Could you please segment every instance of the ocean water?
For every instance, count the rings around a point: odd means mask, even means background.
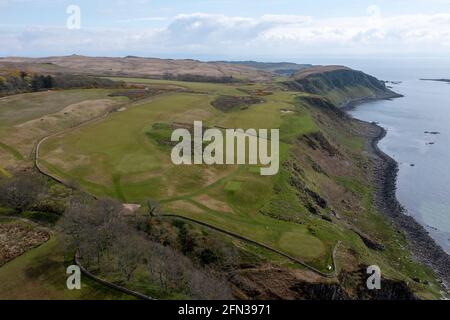
[[[366,103],[350,112],[353,117],[370,122],[375,121],[387,130],[387,135],[379,144],[380,148],[399,163],[399,173],[397,183],[397,197],[402,205],[407,209],[407,214],[411,215],[428,230],[430,234],[445,251],[450,254],[450,84],[441,82],[421,81],[420,78],[445,78],[450,79],[450,60],[446,60],[441,63],[426,61],[402,64],[398,61],[386,63],[384,67],[381,62],[377,66],[370,62],[365,64],[361,61],[346,64],[385,80],[402,81],[392,86],[393,90],[404,95],[404,97],[388,101],[381,101]],[[427,134],[426,132],[439,132],[439,134]],[[389,68],[390,64],[397,66]]]

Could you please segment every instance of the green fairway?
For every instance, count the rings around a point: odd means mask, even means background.
[[[277,91],[264,97],[264,102],[252,105],[242,110],[224,113],[212,107],[211,103],[218,94],[246,94],[240,89],[252,87],[248,85],[233,86],[222,84],[183,83],[169,81],[132,79],[137,82],[182,86],[201,93],[172,93],[129,104],[124,111],[112,114],[100,122],[87,125],[75,130],[48,140],[42,145],[40,163],[53,174],[64,180],[75,182],[89,192],[98,196],[112,196],[124,202],[145,204],[146,199],[150,198],[162,201],[164,208],[169,211],[223,228],[229,231],[260,242],[298,258],[314,263],[319,268],[324,269],[331,256],[332,241],[323,241],[309,232],[305,226],[268,217],[259,212],[270,199],[276,177],[260,177],[258,166],[208,166],[204,165],[178,166],[172,164],[170,157],[171,147],[157,142],[170,138],[170,124],[177,123],[192,125],[194,121],[203,121],[204,126],[212,127],[269,129],[281,127],[281,158],[285,158],[291,142],[300,135],[317,130],[309,114],[295,103],[293,93]]]

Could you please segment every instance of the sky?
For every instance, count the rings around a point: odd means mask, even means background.
[[[289,60],[313,57],[331,58],[336,57],[346,58],[359,57],[375,58],[380,57],[450,57],[450,0],[258,0],[68,0],[0,0],[0,56],[28,56],[32,57],[77,54],[96,56],[122,56],[131,55],[167,58],[189,58],[207,60]],[[79,18],[70,9],[74,6],[79,9]]]

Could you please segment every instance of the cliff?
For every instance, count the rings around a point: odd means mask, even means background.
[[[304,69],[297,72],[288,80],[282,83],[289,89],[326,97],[331,102],[341,108],[350,108],[358,104],[369,100],[388,99],[402,96],[387,88],[384,82],[362,72],[345,67],[339,66],[321,66]]]

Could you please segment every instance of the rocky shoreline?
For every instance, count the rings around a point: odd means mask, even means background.
[[[365,97],[357,99],[351,99],[343,103],[338,108],[344,111],[349,111],[353,109],[359,105],[370,102],[382,100],[389,100],[403,97],[403,95],[393,92],[389,92],[391,93],[387,93],[384,95],[379,95],[372,97]]]
[[[396,197],[396,189],[398,170],[398,165],[396,161],[379,149],[378,144],[386,135],[386,130],[374,123],[370,123],[355,119],[361,128],[361,134],[365,138],[366,151],[369,155],[372,163],[372,177],[375,189],[374,199],[375,205],[380,213],[386,216],[393,222],[397,229],[401,231],[405,234],[414,258],[419,262],[432,268],[447,291],[447,295],[449,294],[450,282],[450,257],[435,241],[428,233],[424,227],[420,224],[411,216],[409,216]]]

